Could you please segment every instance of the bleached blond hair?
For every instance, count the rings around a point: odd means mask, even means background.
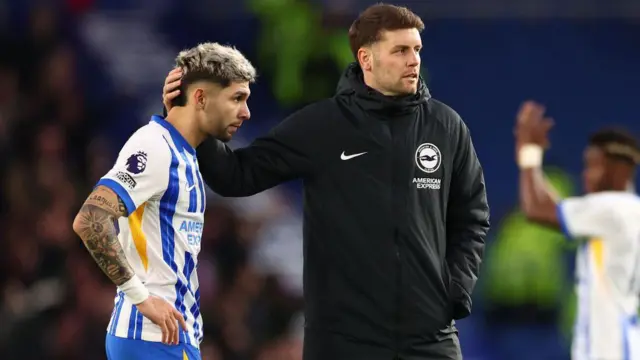
[[[182,69],[183,74],[181,88],[184,89],[189,85],[197,81],[205,80],[213,82],[225,87],[235,82],[255,82],[256,76],[256,70],[249,60],[239,51],[234,47],[209,42],[200,44],[195,47],[181,51],[177,56],[175,60],[176,66]],[[187,101],[180,95],[176,105],[184,105]]]

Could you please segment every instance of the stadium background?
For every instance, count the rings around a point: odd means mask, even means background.
[[[153,113],[160,113],[162,82],[178,51],[206,40],[234,44],[258,66],[261,76],[249,101],[253,116],[240,132],[233,146],[245,144],[309,101],[331,95],[341,68],[352,59],[346,44],[346,29],[358,12],[373,2],[361,0],[88,0],[40,1],[6,0],[0,2],[0,168],[2,184],[0,227],[0,359],[103,359],[104,330],[112,309],[113,287],[98,270],[71,229],[72,217],[96,180],[108,170],[125,139]],[[416,0],[404,2],[425,19],[423,73],[434,96],[455,108],[468,123],[485,169],[493,220],[485,266],[474,299],[474,315],[458,323],[466,360],[567,359],[574,304],[571,284],[572,248],[557,234],[526,223],[516,209],[517,172],[513,159],[512,123],[520,102],[530,97],[545,103],[557,124],[552,134],[553,146],[548,155],[549,174],[564,194],[580,193],[581,152],[588,134],[606,124],[623,124],[638,134],[638,97],[640,93],[640,3],[631,1],[510,1]],[[207,214],[199,271],[206,336],[202,351],[205,360],[300,360],[301,318],[301,230],[299,184],[291,183],[245,200],[212,199]]]

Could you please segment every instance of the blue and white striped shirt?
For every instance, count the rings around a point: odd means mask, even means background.
[[[186,319],[188,330],[181,333],[180,342],[198,347],[203,337],[199,300],[199,285],[196,271],[200,249],[206,203],[204,185],[198,166],[195,150],[170,123],[158,116],[153,116],[150,123],[142,127],[132,135],[123,147],[114,166],[97,184],[110,188],[122,199],[127,208],[128,216],[118,219],[119,237],[127,257],[135,272],[153,295],[163,298],[172,304]],[[160,328],[142,316],[132,304],[127,301],[119,290],[115,297],[115,306],[108,328],[109,334],[124,338],[158,342],[162,339]]]

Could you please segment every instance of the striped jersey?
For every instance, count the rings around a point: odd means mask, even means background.
[[[587,239],[580,244],[577,255],[576,268],[578,307],[572,350],[572,360],[640,360],[640,328],[638,322],[638,317],[640,290],[640,199],[637,195],[627,192],[600,192],[585,196],[566,199],[559,204],[558,213],[563,229],[570,237]]]
[[[185,317],[188,328],[186,332],[181,330],[180,342],[198,347],[203,337],[199,300],[199,285],[196,271],[206,204],[205,191],[194,149],[171,124],[161,117],[153,116],[150,122],[135,132],[124,145],[114,166],[97,184],[108,187],[120,197],[126,206],[128,216],[120,218],[116,224],[119,232],[118,236],[128,259],[134,270],[151,294],[163,298],[172,304]],[[115,297],[115,307],[107,330],[109,334],[123,338],[161,342],[161,329],[139,313],[136,307],[127,301],[122,292],[118,291]]]

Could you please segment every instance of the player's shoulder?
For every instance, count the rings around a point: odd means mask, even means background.
[[[138,164],[142,163],[154,166],[168,167],[172,157],[165,129],[152,121],[136,130],[125,143],[120,152],[120,158],[126,158],[127,163],[134,163]]]
[[[604,211],[610,211],[616,214],[622,214],[632,216],[637,219],[640,214],[640,197],[636,194],[632,192],[612,191],[604,191],[602,192],[598,192],[585,195],[584,198],[588,200],[589,207],[590,206],[596,207]]]
[[[166,135],[167,137],[166,131],[163,127],[152,121],[144,125],[139,128],[131,135],[127,141],[127,144],[138,144],[148,146],[158,146],[164,144],[164,147],[166,147]]]
[[[636,194],[632,192],[614,191],[601,191],[587,194],[583,196],[585,198],[595,202],[613,204],[623,204],[635,205],[640,206],[640,197]]]
[[[601,192],[588,195],[593,201],[591,206],[596,207],[603,213],[612,218],[616,231],[626,230],[634,233],[638,231],[640,227],[637,220],[640,219],[640,197],[633,192],[611,191],[609,192]]]

